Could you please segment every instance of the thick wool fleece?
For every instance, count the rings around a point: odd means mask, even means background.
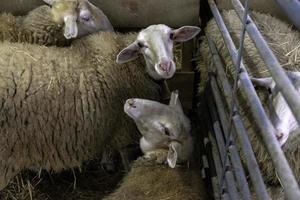
[[[158,85],[151,80],[145,71],[143,58],[121,65],[116,64],[115,60],[118,53],[135,39],[136,35],[130,34],[106,33],[102,32],[77,40],[68,48],[49,47],[27,44],[3,42],[0,46],[0,139],[0,189],[4,187],[15,174],[24,169],[46,168],[56,171],[80,166],[83,161],[93,158],[107,148],[119,149],[131,143],[138,141],[138,134],[134,122],[123,113],[123,105],[128,98],[137,97],[158,100],[160,91]]]
[[[8,13],[4,13],[0,15],[0,41],[20,42],[24,42],[34,44],[50,46],[52,45],[61,46],[65,46],[70,44],[71,40],[65,38],[63,33],[64,29],[64,25],[63,22],[55,22],[49,6],[45,5],[37,8],[29,12],[28,15],[21,17],[16,17]]]
[[[199,175],[195,169],[189,168],[185,166],[177,167],[173,169],[165,165],[160,165],[150,161],[145,160],[142,158],[140,158],[134,162],[130,171],[125,177],[122,182],[119,188],[103,200],[124,200],[128,199],[143,200],[156,200],[161,199],[184,200],[200,200],[207,199],[206,194],[203,183]]]

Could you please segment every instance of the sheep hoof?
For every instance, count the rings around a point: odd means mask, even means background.
[[[101,166],[104,171],[108,173],[112,173],[116,171],[116,166],[114,160],[114,154],[113,156],[112,152],[103,152],[101,160]]]
[[[289,136],[289,134],[288,133],[278,132],[280,133],[276,133],[276,137],[281,147],[285,144]]]

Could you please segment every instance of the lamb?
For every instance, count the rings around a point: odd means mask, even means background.
[[[144,59],[139,58],[138,54],[150,53],[157,57],[145,57],[148,63],[145,68],[153,69],[155,64],[160,65],[160,55],[169,56],[164,59],[172,63],[173,57],[165,52],[173,45],[173,41],[164,42],[165,38],[171,34],[174,36],[173,40],[177,42],[177,38],[187,40],[193,37],[199,32],[199,28],[186,26],[174,30],[164,25],[153,25],[141,31],[138,35],[131,33],[125,34],[101,32],[74,41],[69,48],[47,47],[28,44],[3,42],[0,48],[0,129],[1,137],[0,144],[1,148],[0,155],[0,189],[4,188],[12,177],[24,169],[44,169],[56,172],[70,168],[79,167],[83,161],[91,159],[110,149],[118,150],[134,142],[137,137],[136,127],[121,113],[125,100],[133,96],[159,100],[159,85],[153,80],[154,76],[144,71]],[[139,47],[137,41],[129,45],[135,37],[140,38],[141,35],[153,42],[146,47]],[[159,68],[156,77],[169,78],[169,70],[162,72]],[[124,63],[119,66],[115,61],[115,57],[121,50],[116,61]],[[135,61],[125,64],[126,60],[135,58]],[[139,40],[145,44],[147,40]],[[164,48],[154,48],[159,45]],[[121,51],[126,45],[130,46]]]
[[[67,1],[63,0],[43,0],[51,6],[45,5],[39,7],[31,11],[24,17],[15,18],[13,15],[4,13],[0,17],[0,42],[5,40],[13,42],[24,42],[50,46],[50,45],[65,46],[70,44],[72,38],[78,38],[101,30],[106,31],[113,31],[112,25],[102,11],[87,0],[71,0]]]
[[[282,145],[286,142],[290,134],[291,133],[299,128],[299,126],[292,112],[284,98],[282,94],[276,86],[275,82],[272,77],[267,77],[265,78],[251,78],[251,80],[254,85],[262,87],[268,90],[270,93],[268,104],[270,118],[272,123],[278,134],[279,141]],[[300,72],[291,72],[287,71],[286,73],[294,86],[299,93],[300,91]]]
[[[261,14],[256,12],[252,12],[253,18],[264,37],[282,65],[285,70],[292,71],[299,71],[299,61],[297,45],[299,44],[300,33],[292,29],[291,26],[269,15]],[[249,112],[249,105],[246,104],[243,96],[239,91],[238,96],[240,104],[239,109],[253,147],[254,152],[264,177],[265,181],[271,184],[279,184],[273,165],[270,158],[267,153],[265,148],[258,135],[259,129],[253,122],[254,120]],[[244,52],[244,63],[250,76],[259,78],[270,76],[269,72],[249,36],[246,33]],[[207,35],[213,40],[224,63],[228,76],[231,81],[233,80],[234,67],[231,61],[230,56],[215,21],[211,20],[207,25],[206,30]],[[300,180],[300,175],[299,160],[300,152],[299,145],[295,145],[294,142],[297,133],[292,133],[289,137],[286,142],[282,147],[288,161],[298,181]],[[241,28],[241,22],[233,10],[229,11],[225,11],[222,13],[224,20],[237,47],[238,45]],[[207,71],[212,65],[212,57],[206,40],[201,45],[202,63],[200,63],[200,69],[203,75],[202,80],[207,79]],[[265,109],[269,112],[268,107],[268,95],[265,90],[257,90],[258,94],[264,105]],[[200,85],[199,92],[201,93],[203,89],[203,85]],[[204,65],[208,65],[207,69]],[[281,141],[283,145],[285,141]]]
[[[177,161],[181,159],[186,161],[192,152],[192,140],[190,134],[190,121],[183,113],[178,96],[178,92],[173,92],[171,95],[170,105],[161,104],[157,102],[144,99],[128,99],[124,106],[125,113],[134,120],[139,130],[143,136],[140,141],[140,146],[145,154],[144,157],[138,159],[134,162],[130,171],[125,177],[120,186],[117,190],[104,199],[109,200],[134,199],[140,200],[153,199],[176,199],[174,200],[188,199],[192,200],[199,199],[206,199],[203,184],[199,175],[195,170],[184,166],[175,166]],[[169,167],[158,163],[168,160]]]

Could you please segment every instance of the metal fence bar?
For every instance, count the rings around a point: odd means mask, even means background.
[[[264,143],[265,144],[273,162],[274,166],[283,185],[284,186],[286,195],[288,199],[299,200],[300,198],[300,193],[298,185],[290,167],[283,153],[275,136],[274,132],[274,128],[267,116],[262,106],[247,72],[242,62],[239,74],[241,82],[241,89],[244,94],[246,98],[249,102],[250,108],[260,130]],[[215,19],[222,34],[223,38],[231,56],[233,63],[236,63],[237,58],[236,49],[222,18],[214,1],[212,0],[208,0],[211,9]],[[281,79],[279,74],[278,78]]]
[[[214,162],[216,170],[216,176],[212,177],[212,181],[215,199],[219,199],[221,195],[220,186],[219,181],[222,176],[222,166],[221,161],[217,147],[216,142],[212,134],[209,134],[209,138],[211,145],[212,155]],[[215,195],[218,194],[218,196]]]
[[[289,18],[298,29],[300,30],[300,11],[299,13],[300,8],[300,4],[299,0],[275,0],[275,1]]]
[[[214,187],[214,191],[216,191],[217,197],[214,199],[220,199],[220,198],[225,187],[223,188],[219,187],[220,185],[219,180],[221,179],[222,175],[222,170],[223,168],[221,160],[219,153],[214,135],[212,134],[213,130],[211,124],[213,124],[210,118],[210,114],[207,108],[206,102],[204,99],[204,95],[202,95],[201,100],[202,104],[198,104],[198,113],[197,113],[200,120],[202,129],[204,129],[207,134],[204,139],[208,137],[209,142],[205,142],[203,139],[204,146],[206,151],[208,151],[207,155],[213,159],[209,159],[208,161],[213,160],[213,162],[208,162],[210,166],[210,171],[212,175],[211,182],[212,180],[212,186]],[[204,112],[205,116],[202,116]],[[212,171],[215,169],[214,173]],[[210,154],[208,153],[211,152]]]
[[[300,96],[290,81],[277,59],[254,23],[249,15],[247,24],[246,29],[250,37],[254,43],[263,59],[271,74],[273,78],[276,83],[276,85],[282,93],[284,97],[291,109],[293,113],[299,124],[300,124],[300,102],[299,100]],[[241,3],[237,0],[231,0],[231,1],[236,12],[240,19],[242,20],[244,9]],[[299,10],[296,12],[300,12]]]
[[[217,143],[221,160],[223,167],[224,170],[225,168],[225,175],[224,177],[229,196],[231,197],[229,198],[233,200],[238,199],[240,199],[239,196],[235,182],[235,181],[232,170],[232,166],[230,162],[223,163],[226,161],[224,160],[222,160],[222,155],[227,154],[227,152],[220,152],[220,148],[223,148],[225,151],[224,140],[222,145],[222,142],[220,142],[224,139],[220,139],[216,138]],[[209,111],[212,123],[212,127],[213,131],[214,132],[216,137],[218,136],[222,136],[223,135],[222,132],[215,107],[212,103],[211,101],[205,101],[208,103]],[[206,96],[207,100],[208,98],[207,97],[207,93]],[[223,187],[223,185],[219,185],[222,187]]]
[[[268,195],[257,163],[245,128],[242,123],[240,116],[236,114],[233,119],[233,124],[234,124],[237,135],[240,142],[243,153],[248,156],[245,157],[246,163],[254,189],[259,199],[264,199],[268,198]],[[209,37],[207,37],[208,43],[213,56],[213,60],[216,70],[218,78],[221,80],[221,84],[224,94],[224,96],[228,106],[232,103],[232,89],[226,76],[223,65],[218,54],[217,50],[215,46]],[[220,94],[217,91],[218,88],[213,88],[216,92],[216,98],[222,99]],[[220,109],[225,110],[224,106],[220,105]],[[235,104],[233,110],[238,111]]]
[[[244,170],[242,166],[242,162],[241,161],[236,147],[233,140],[232,136],[228,139],[230,140],[229,145],[229,150],[230,154],[229,155],[234,169],[236,180],[237,178],[238,187],[241,193],[241,196],[246,200],[246,199],[250,200],[251,198],[249,187],[247,181]],[[210,81],[213,95],[216,103],[217,105],[217,109],[220,119],[221,124],[223,128],[225,135],[229,135],[228,130],[229,132],[228,123],[228,122],[224,108],[224,105],[219,94],[217,83],[215,77],[212,76]],[[231,131],[234,132],[233,128]]]

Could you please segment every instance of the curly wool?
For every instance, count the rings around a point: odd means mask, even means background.
[[[148,161],[143,159],[144,158],[140,158],[134,162],[129,173],[125,177],[122,182],[119,188],[103,200],[123,200],[127,199],[146,200],[155,200],[162,199],[183,200],[181,199],[190,200],[200,200],[207,199],[203,183],[199,174],[198,175],[195,169],[183,167],[177,167],[174,169],[169,168],[167,165],[160,165],[152,161]]]
[[[118,149],[134,142],[138,142],[138,134],[134,122],[123,113],[123,105],[128,98],[136,97],[159,100],[159,86],[151,80],[145,71],[143,58],[121,65],[115,63],[117,53],[134,40],[136,35],[130,34],[106,33],[102,32],[77,40],[68,48],[49,47],[26,44],[4,42],[0,47],[0,139],[0,189],[6,186],[11,178],[23,169],[37,169],[42,168],[57,171],[69,168],[80,167],[82,162],[101,154],[105,148]]]
[[[50,6],[44,5],[31,11],[18,22],[18,18],[8,13],[0,14],[0,41],[20,42],[24,42],[34,44],[50,46],[50,45],[63,46],[69,45],[71,42],[71,40],[65,38],[63,32],[63,23],[59,23],[54,21],[52,15]]]
[[[253,12],[253,18],[260,31],[263,35],[269,46],[273,51],[284,69],[292,71],[299,71],[300,67],[300,58],[298,54],[300,51],[298,47],[300,39],[300,33],[292,29],[291,26],[269,15]],[[278,184],[278,179],[273,165],[264,145],[261,140],[258,127],[253,122],[255,121],[252,115],[248,111],[250,108],[242,94],[239,92],[238,96],[240,105],[239,106],[240,113],[247,129],[253,148],[255,154],[261,170],[266,181],[272,184]],[[269,72],[248,34],[246,34],[244,52],[244,64],[250,76],[259,77],[264,77],[269,76]],[[224,64],[226,72],[230,81],[233,81],[234,66],[215,21],[212,20],[207,24],[206,31],[215,44]],[[283,147],[285,155],[298,180],[300,180],[300,170],[299,166],[300,156],[300,150],[299,145],[292,144],[294,139],[296,136],[291,135],[287,142]],[[238,46],[241,29],[241,23],[234,10],[230,11],[224,11],[222,15],[236,46]],[[201,44],[201,53],[202,59],[199,65],[199,69],[202,73],[202,80],[206,80],[201,83],[206,82],[208,78],[208,70],[212,68],[212,57],[206,39]],[[267,97],[265,90],[256,90],[264,105],[266,105]],[[199,88],[199,93],[203,92],[203,83]],[[267,106],[264,106],[267,111],[268,112]]]

